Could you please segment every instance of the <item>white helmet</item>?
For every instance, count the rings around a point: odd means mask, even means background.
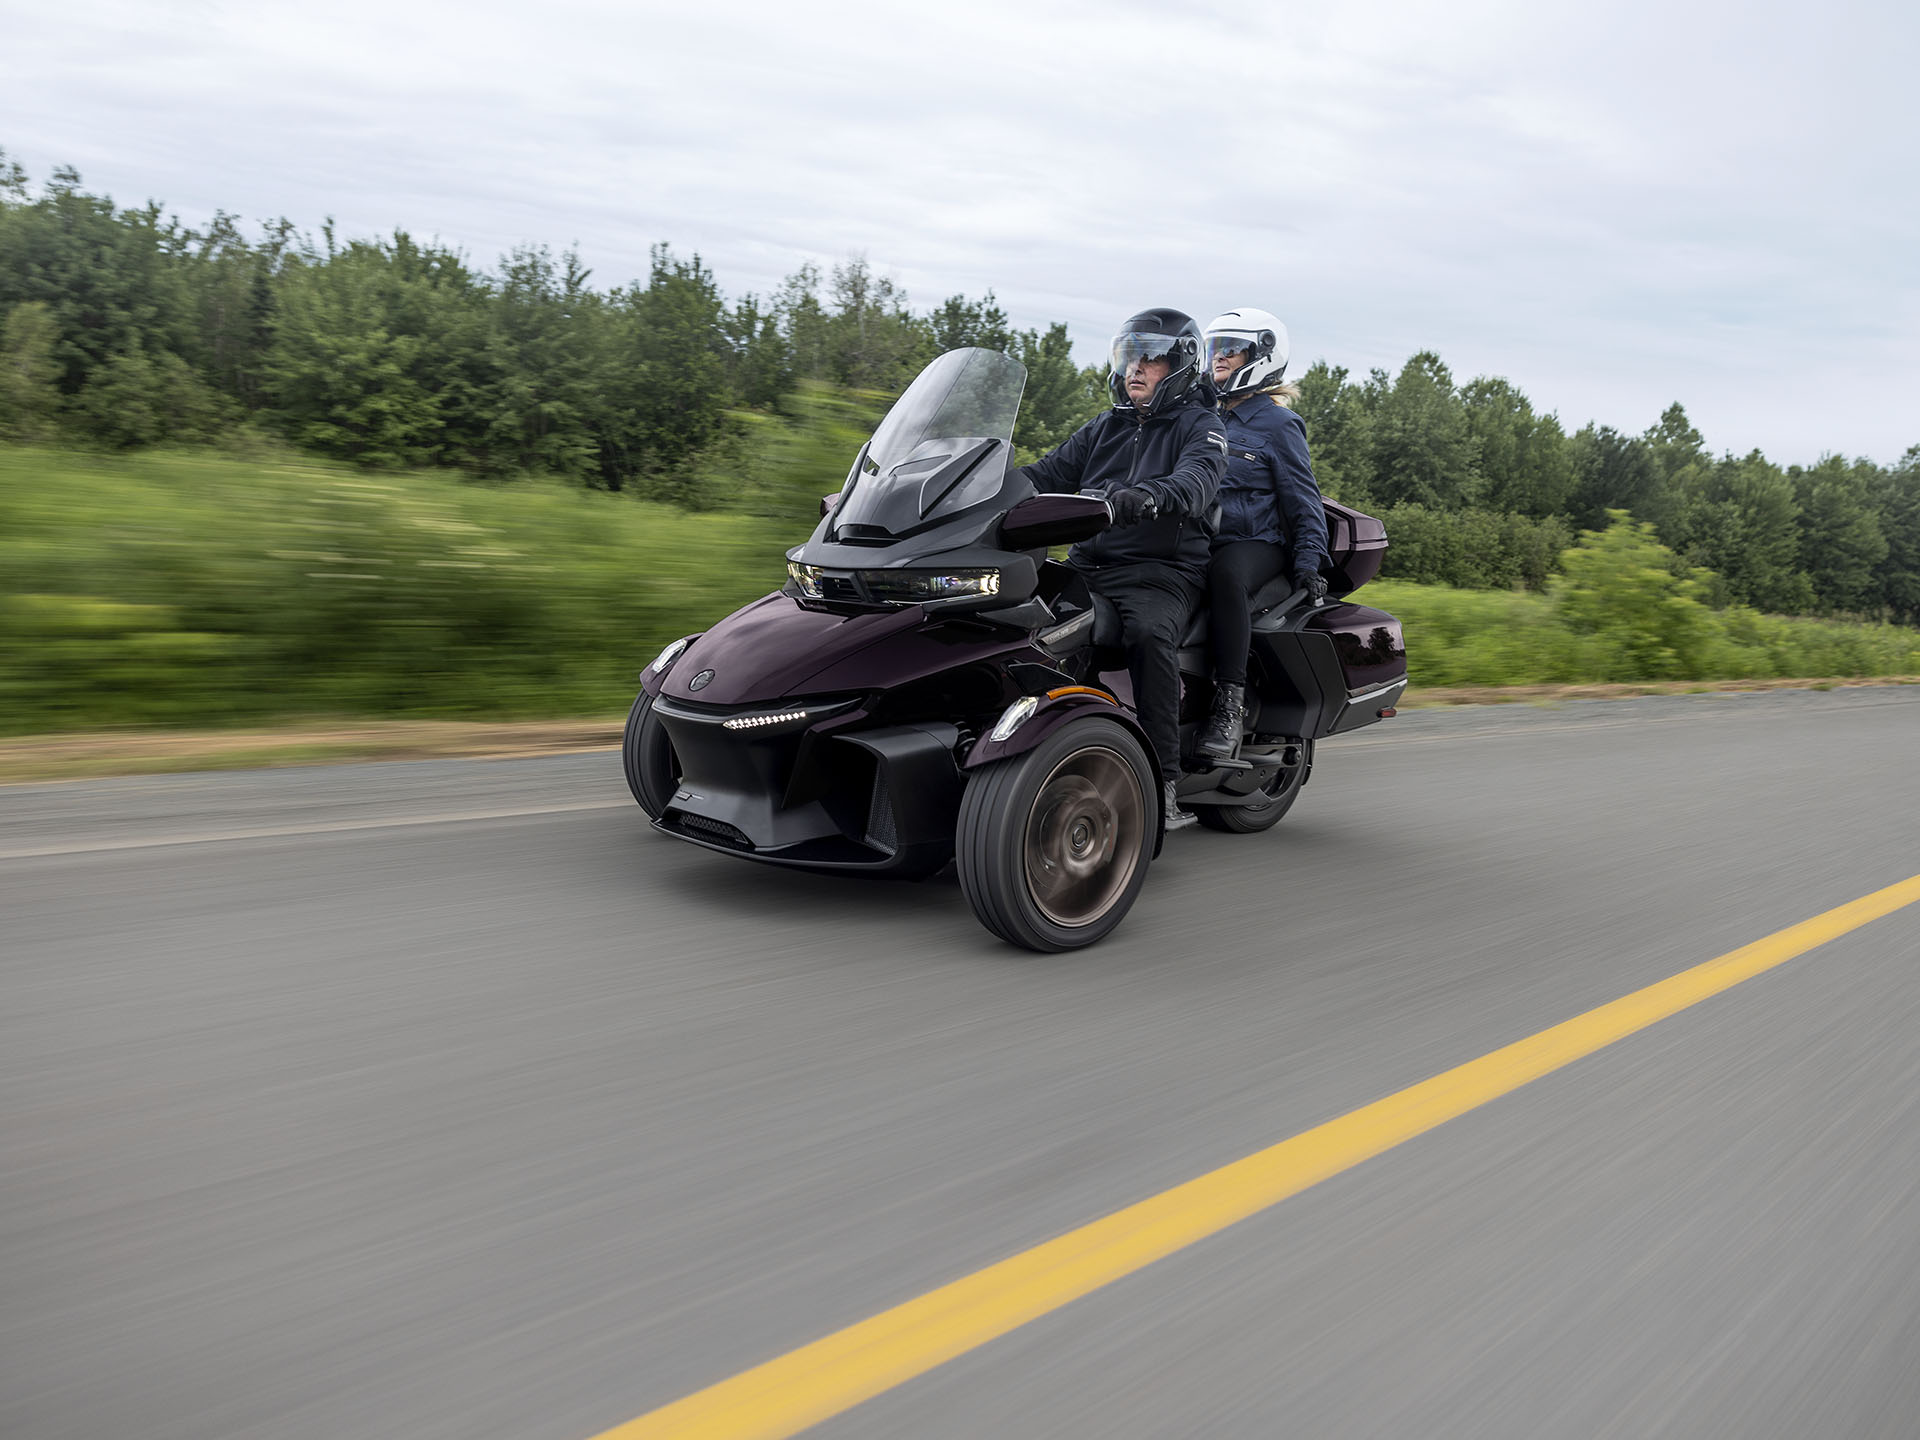
[[[1222,396],[1258,391],[1283,381],[1289,358],[1289,342],[1286,327],[1272,314],[1260,309],[1240,308],[1221,314],[1205,326],[1205,374],[1212,379],[1214,362],[1220,355],[1250,352],[1245,362],[1216,387]]]

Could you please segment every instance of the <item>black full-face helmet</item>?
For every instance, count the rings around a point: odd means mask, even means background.
[[[1186,395],[1198,377],[1204,341],[1201,330],[1190,316],[1172,309],[1154,307],[1127,318],[1112,341],[1108,389],[1115,407],[1133,408],[1125,387],[1129,367],[1142,360],[1166,359],[1170,370],[1153,395],[1146,412],[1153,415],[1175,404]]]

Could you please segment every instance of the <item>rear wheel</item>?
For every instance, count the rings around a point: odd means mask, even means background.
[[[1056,952],[1092,945],[1116,927],[1135,901],[1145,878],[1155,836],[1155,773],[1141,745],[1124,726],[1101,717],[1068,724],[1030,751],[981,769],[969,780],[959,815],[956,854],[959,882],[977,918],[1001,939],[1033,951]]]
[[[638,803],[651,819],[659,819],[679,786],[680,768],[664,725],[653,712],[653,697],[642,691],[633,705],[624,733],[622,749],[623,766],[629,787]]]
[[[1313,741],[1304,742],[1300,765],[1279,769],[1259,792],[1260,798],[1246,806],[1194,806],[1194,812],[1201,825],[1216,831],[1241,834],[1256,833],[1269,829],[1284,816],[1296,799],[1310,769],[1313,755]]]

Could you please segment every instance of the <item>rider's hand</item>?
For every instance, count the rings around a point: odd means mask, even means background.
[[[1303,569],[1295,573],[1294,582],[1297,588],[1308,591],[1311,604],[1318,605],[1327,598],[1329,588],[1326,579],[1316,570]]]
[[[1138,487],[1127,487],[1111,493],[1106,497],[1113,516],[1114,527],[1129,526],[1149,517],[1155,508],[1154,499],[1148,491]]]

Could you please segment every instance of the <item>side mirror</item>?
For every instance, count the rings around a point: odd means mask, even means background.
[[[1020,501],[1007,512],[999,527],[1001,541],[1005,548],[1021,551],[1072,543],[1089,538],[1109,528],[1112,522],[1111,513],[1105,500],[1099,497],[1071,494],[1039,494]]]
[[[841,498],[841,492],[834,492],[821,497],[820,504],[820,516],[824,519],[835,509]]]

